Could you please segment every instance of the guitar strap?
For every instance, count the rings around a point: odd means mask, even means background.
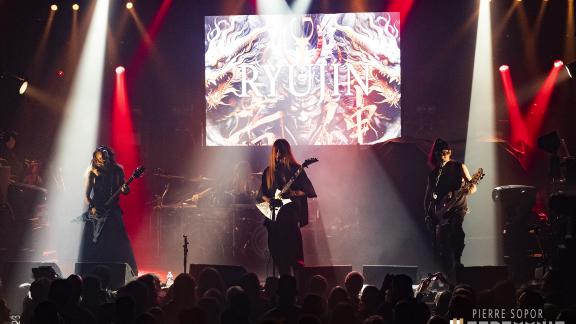
[[[432,196],[435,201],[438,197],[436,191],[439,181],[440,177],[441,177],[444,165],[442,165],[439,169],[439,171],[435,181],[433,194],[432,195]]]

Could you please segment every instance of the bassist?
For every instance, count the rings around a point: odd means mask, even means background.
[[[434,240],[434,251],[445,271],[453,276],[455,268],[462,266],[461,259],[465,244],[465,234],[462,226],[464,217],[468,211],[466,197],[460,200],[441,217],[435,214],[439,203],[451,198],[453,194],[472,179],[466,166],[462,163],[451,159],[452,152],[449,144],[441,139],[437,139],[432,148],[429,158],[430,165],[435,168],[429,173],[427,180],[427,187],[425,197],[426,221]],[[476,185],[471,185],[468,194],[473,194],[476,190]]]
[[[283,206],[275,217],[275,221],[266,219],[265,225],[268,231],[268,248],[280,275],[291,274],[304,265],[302,236],[299,228],[308,224],[308,213],[307,198],[317,197],[312,184],[303,170],[288,191],[281,198],[289,198],[292,202]],[[284,188],[283,187],[300,167],[293,156],[290,145],[285,139],[279,139],[274,142],[269,158],[268,167],[263,171],[261,187],[262,200],[274,205],[275,190]]]
[[[79,258],[79,262],[116,263],[126,263],[130,265],[133,273],[137,275],[137,267],[131,245],[125,229],[119,204],[119,196],[114,197],[107,206],[106,204],[119,188],[122,194],[128,194],[130,190],[128,186],[124,184],[124,170],[115,160],[114,152],[106,146],[100,146],[94,151],[90,167],[86,176],[85,199],[88,204],[88,214],[95,219],[106,217],[101,232],[96,241],[94,237],[94,228],[96,221],[86,221],[84,226]]]

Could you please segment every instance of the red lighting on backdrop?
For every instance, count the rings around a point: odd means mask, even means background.
[[[126,86],[126,81],[124,68],[120,66],[116,70],[116,80],[113,101],[113,109],[111,118],[112,122],[111,137],[111,144],[116,153],[118,162],[123,165],[127,179],[137,167],[143,163],[140,154],[140,146],[135,129]],[[124,220],[128,234],[132,241],[146,233],[142,230],[145,223],[144,215],[151,215],[144,203],[149,196],[146,182],[141,179],[137,179],[132,183],[130,194],[124,197],[120,202],[125,215]],[[133,244],[135,248],[136,260],[140,260],[147,255],[146,251],[138,251],[138,245]]]
[[[133,74],[137,74],[141,66],[144,62],[148,55],[153,42],[156,37],[170,7],[173,0],[163,0],[161,5],[154,17],[146,32],[148,36],[143,38],[135,55],[132,64],[129,66]]]
[[[399,12],[400,14],[400,27],[404,26],[407,20],[409,14],[413,6],[415,1],[413,0],[393,0],[391,1],[390,1],[387,8],[386,7],[386,11],[393,12]]]

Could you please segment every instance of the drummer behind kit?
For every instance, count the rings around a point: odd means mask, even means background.
[[[224,175],[224,178],[217,179],[201,176],[190,178],[155,172],[156,180],[163,180],[168,188],[164,197],[154,209],[153,223],[156,230],[156,252],[159,257],[168,260],[181,259],[181,236],[173,233],[180,233],[187,236],[190,242],[190,256],[195,259],[219,263],[234,257],[237,262],[244,264],[250,263],[263,264],[267,255],[266,232],[262,224],[262,219],[255,205],[261,181],[262,172],[253,173],[248,162],[242,161],[237,163],[230,174]],[[219,237],[218,243],[214,244],[214,237]]]
[[[238,163],[234,170],[234,174],[229,177],[229,181],[215,179],[203,176],[189,178],[182,176],[168,174],[159,169],[155,169],[155,173],[153,175],[165,181],[165,189],[158,202],[158,206],[186,206],[204,208],[219,207],[217,208],[230,207],[238,207],[239,204],[253,205],[258,194],[259,183],[262,173],[253,173]]]
[[[35,175],[23,178],[29,181],[19,182],[15,180],[19,180],[15,175],[11,174],[11,167],[2,159],[0,162],[0,208],[2,213],[7,212],[11,218],[33,218],[32,214],[35,212],[36,208],[46,202],[48,193],[47,189],[40,187],[41,182],[39,174],[39,169],[40,163],[36,160],[25,160],[26,172],[26,176],[31,175]]]

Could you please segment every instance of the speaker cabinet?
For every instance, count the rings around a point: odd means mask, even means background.
[[[363,265],[363,275],[365,279],[365,284],[373,285],[379,288],[381,287],[384,278],[386,274],[398,275],[402,274],[407,275],[411,278],[414,284],[418,283],[418,266],[394,265]]]
[[[130,266],[126,263],[107,263],[87,262],[75,263],[75,273],[83,277],[90,275],[96,276],[101,278],[104,287],[106,279],[102,277],[102,272],[108,272],[109,276],[109,282],[105,288],[116,290],[132,280],[135,277]]]
[[[34,281],[34,277],[49,277],[52,279],[55,277],[63,277],[59,267],[56,263],[38,262],[6,262],[2,265],[1,278],[1,283],[0,287],[2,290],[0,294],[6,298],[6,301],[13,314],[20,314],[22,311],[22,303],[29,290],[29,286],[25,285],[21,287],[20,286],[27,283],[30,284]]]
[[[456,275],[457,283],[462,283],[471,285],[476,291],[492,288],[497,282],[509,279],[507,266],[474,266],[470,267],[457,268]]]

